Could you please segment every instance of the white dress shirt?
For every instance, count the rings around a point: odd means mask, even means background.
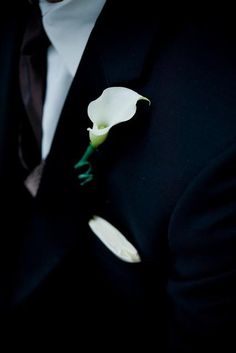
[[[66,0],[56,3],[50,3],[45,0],[40,0],[39,4],[42,14],[44,27],[51,44],[48,50],[48,60],[47,82],[46,93],[43,112],[43,128],[42,151],[42,159],[46,158],[50,150],[53,139],[60,115],[68,92],[90,35],[93,28],[106,0]]]

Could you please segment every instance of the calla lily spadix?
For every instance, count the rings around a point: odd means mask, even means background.
[[[100,97],[93,101],[88,106],[88,115],[93,124],[92,128],[88,128],[90,143],[83,156],[75,166],[76,169],[84,167],[88,168],[85,173],[82,173],[78,176],[81,181],[81,186],[93,179],[91,172],[92,168],[90,163],[88,160],[90,156],[97,148],[100,145],[105,141],[112,127],[120,123],[130,120],[135,115],[137,107],[137,102],[140,100],[146,100],[150,105],[150,100],[132,90],[125,87],[111,87],[104,90]]]

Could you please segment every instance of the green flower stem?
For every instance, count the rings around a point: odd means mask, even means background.
[[[82,168],[87,166],[88,167],[86,171],[82,173],[79,174],[78,177],[81,181],[80,185],[82,185],[82,186],[92,180],[93,180],[92,168],[91,164],[88,160],[90,156],[94,153],[95,149],[91,144],[87,147],[87,148],[84,154],[80,160],[75,164],[74,168],[77,169]]]
[[[84,154],[80,160],[75,164],[74,168],[76,169],[82,167],[80,166],[84,166],[85,165],[83,164],[88,162],[88,158],[94,153],[95,149],[91,144],[87,147],[87,148]]]

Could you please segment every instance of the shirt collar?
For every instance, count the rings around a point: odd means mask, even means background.
[[[107,0],[66,0],[56,3],[50,3],[45,0],[40,0],[39,4],[42,14],[44,27],[49,39],[56,50],[61,57],[70,73],[74,76],[90,34],[99,15],[106,1]]]

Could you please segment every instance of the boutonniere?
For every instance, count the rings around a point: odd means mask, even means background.
[[[112,127],[122,122],[130,120],[135,114],[137,109],[136,105],[139,100],[144,100],[150,103],[149,99],[141,95],[130,89],[123,87],[111,87],[104,90],[100,97],[89,103],[87,111],[89,117],[93,124],[92,128],[88,128],[90,142],[82,158],[75,164],[74,168],[82,171],[78,174],[78,177],[82,186],[93,179],[92,166],[89,160],[90,157],[94,152],[106,139]]]

